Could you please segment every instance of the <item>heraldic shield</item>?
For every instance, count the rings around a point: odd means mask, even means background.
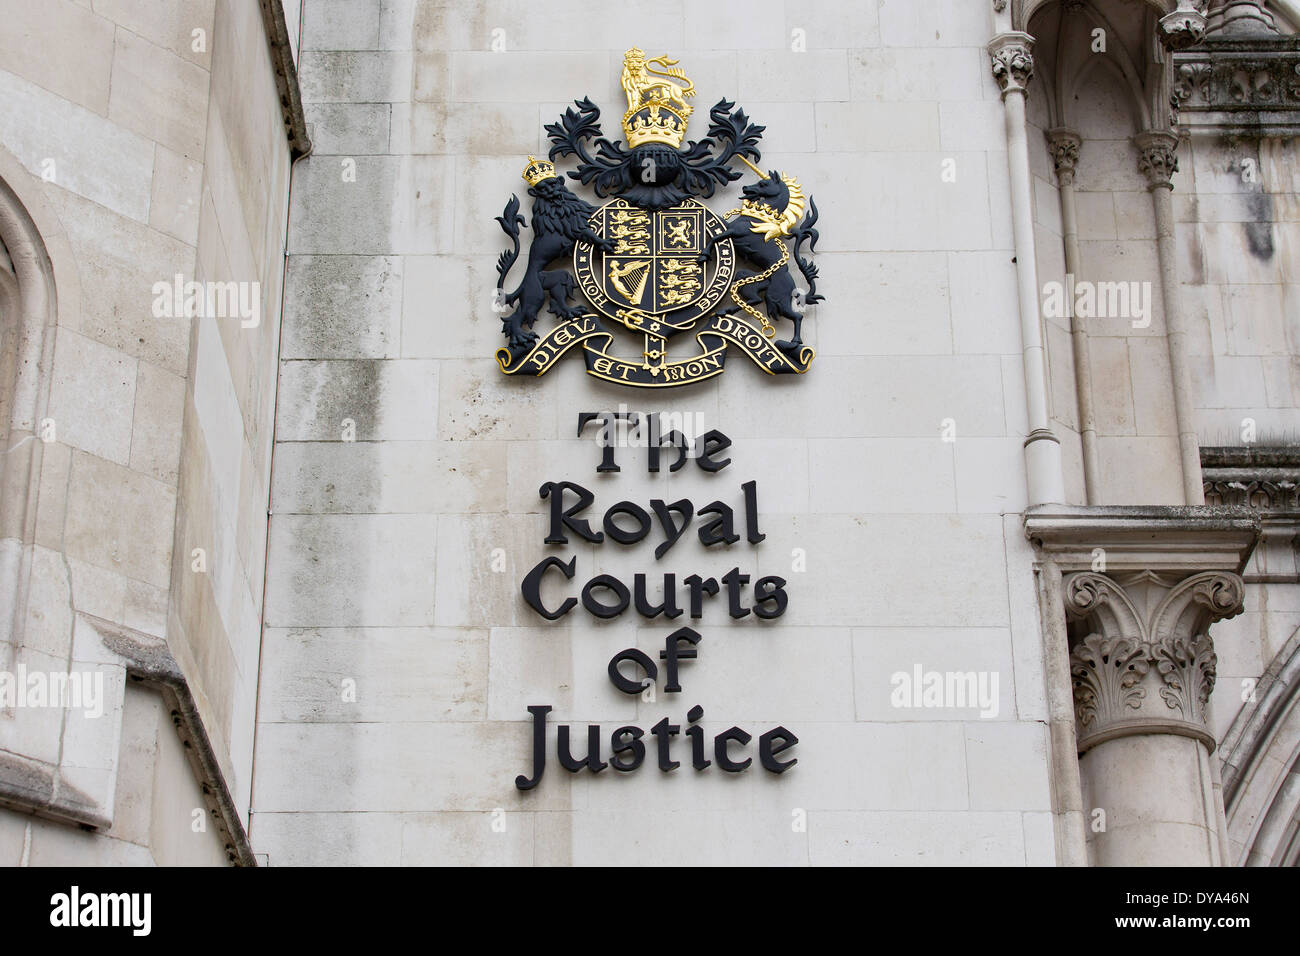
[[[569,351],[580,346],[590,375],[623,385],[654,388],[686,385],[722,374],[728,347],[735,345],[768,374],[807,373],[815,353],[801,340],[805,308],[819,301],[816,266],[799,254],[805,243],[812,253],[818,237],[816,205],[790,174],[763,171],[753,162],[761,158],[757,145],[764,130],[724,99],[711,109],[708,137],[682,146],[695,87],[667,56],[649,59],[635,47],[626,54],[622,84],[629,102],[622,124],[629,149],[601,137],[598,108],[585,98],[545,129],[552,144],[548,160],[529,159],[523,173],[531,197],[533,238],[520,284],[507,294],[504,280],[521,255],[521,231],[527,224],[514,195],[497,221],[514,245],[500,255],[495,307],[502,315],[507,345],[496,352],[504,374],[541,376]],[[741,205],[720,216],[699,200],[745,175],[730,165],[736,159],[759,179],[742,189]],[[591,186],[598,197],[617,196],[597,209],[570,191],[552,160],[573,154],[580,162],[570,178]],[[680,358],[669,357],[669,340],[689,331],[700,350]],[[560,321],[543,335],[533,328],[544,307]],[[632,332],[639,349],[615,346],[615,330]],[[793,323],[792,337],[774,342],[778,320]],[[808,287],[800,288],[788,267],[793,260]],[[548,266],[572,256],[572,271]]]

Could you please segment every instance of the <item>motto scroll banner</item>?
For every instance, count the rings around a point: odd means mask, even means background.
[[[527,350],[498,349],[496,357],[502,372],[508,375],[541,376],[551,369],[563,356],[578,344],[583,345],[588,374],[619,384],[643,387],[676,387],[706,380],[723,372],[728,342],[733,344],[768,374],[804,374],[814,358],[814,349],[802,345],[795,349],[784,348],[767,340],[758,328],[731,316],[714,316],[695,335],[703,351],[691,358],[667,362],[662,340],[648,335],[645,355],[640,363],[608,353],[615,336],[593,315],[587,315],[553,329]]]

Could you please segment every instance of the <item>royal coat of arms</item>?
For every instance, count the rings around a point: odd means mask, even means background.
[[[736,345],[768,374],[806,373],[815,354],[801,339],[805,309],[823,298],[816,291],[817,267],[800,253],[816,249],[818,207],[790,174],[761,171],[758,144],[764,130],[724,98],[711,109],[708,136],[684,145],[695,86],[667,55],[650,59],[635,47],[626,53],[622,81],[628,104],[622,123],[627,147],[602,136],[599,109],[585,97],[545,130],[552,144],[546,161],[530,157],[522,174],[532,198],[532,240],[519,286],[506,293],[506,278],[521,254],[521,230],[528,225],[515,195],[497,220],[514,245],[499,256],[496,306],[503,314],[507,344],[495,353],[503,373],[541,376],[571,349],[581,344],[589,373],[611,382],[640,387],[672,387],[704,380],[722,373],[728,345]],[[741,205],[719,216],[699,200],[747,174],[733,164],[736,160],[759,178],[741,190]],[[567,175],[609,201],[597,209],[571,191],[553,161],[575,156],[578,168]],[[613,328],[634,332],[641,346],[639,354],[616,355]],[[669,341],[691,332],[700,350],[677,359],[669,358]],[[542,309],[547,307],[559,323],[543,335],[534,328]],[[776,324],[784,319],[793,325],[789,339],[776,339]],[[808,288],[800,288],[788,266],[795,263]]]

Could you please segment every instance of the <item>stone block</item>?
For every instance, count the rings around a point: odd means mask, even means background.
[[[0,59],[8,73],[20,76],[50,91],[55,96],[78,104],[102,116],[107,115],[115,31],[110,12],[101,15],[72,0],[57,0],[35,4],[17,0],[7,0],[1,9],[6,27],[0,42]],[[49,38],[55,36],[69,50],[76,50],[76,56],[49,55]],[[13,107],[6,94],[7,112]],[[9,145],[10,139],[5,135],[4,142]]]
[[[461,811],[569,809],[572,784],[566,773],[546,778],[537,790],[524,794],[514,786],[515,776],[531,771],[531,726],[527,722],[480,722],[263,724],[259,727],[259,772],[255,778],[254,805],[264,812],[363,811],[367,813]],[[467,765],[475,768],[471,774],[462,772]]]
[[[274,627],[421,626],[433,623],[437,521],[433,516],[345,515],[312,516],[282,515],[272,517],[268,559],[270,571],[265,614],[267,624]]]
[[[200,160],[203,155],[209,86],[208,70],[126,31],[116,31],[108,115],[111,121],[157,141],[178,154],[191,160]]]
[[[868,620],[879,626],[900,627],[930,626],[1003,627],[1007,624],[1006,594],[986,586],[990,574],[1004,574],[1005,558],[1000,518],[983,516],[883,515],[769,517],[764,530],[769,537],[759,548],[764,573],[788,572],[792,548],[799,547],[805,550],[807,572],[792,578],[790,606],[781,622],[786,625],[854,626]],[[907,566],[865,556],[890,554],[895,544],[914,557]],[[924,582],[911,571],[917,564],[931,569]],[[935,589],[934,580],[944,581],[942,590]]]
[[[410,359],[397,361],[360,360],[294,361],[282,363],[277,435],[284,441],[344,441],[348,420],[353,423],[356,441],[394,440],[399,441],[429,440],[438,436],[438,390],[439,370],[436,362]]]
[[[187,372],[191,322],[182,316],[153,314],[155,282],[173,285],[177,273],[188,279],[194,271],[195,248],[177,239],[118,216],[96,203],[54,190],[51,194],[78,261],[83,294],[76,331],[129,356],[145,360],[181,376]]]
[[[788,49],[788,35],[782,31],[774,42],[738,58],[737,93],[731,99],[744,103],[749,101],[800,102],[842,101],[850,99],[849,55],[847,51],[834,49],[820,50],[815,53],[797,53]],[[770,26],[774,35],[779,19]],[[716,42],[714,38],[709,40],[710,45]],[[703,38],[709,34],[698,34]]]
[[[304,107],[313,148],[312,153],[317,156],[375,154],[389,152],[391,103],[312,103]]]
[[[136,397],[137,361],[132,358],[73,331],[64,329],[58,335],[55,354],[55,365],[48,414],[54,421],[58,439],[71,446],[123,465],[129,462],[131,450],[132,416]]]
[[[456,200],[454,166],[447,158],[431,156],[401,157],[379,156],[335,157],[324,156],[304,160],[295,167],[289,246],[290,254],[339,254],[344,255],[431,254],[450,251]],[[294,225],[310,221],[312,228]]]
[[[534,859],[534,813],[517,811],[508,813],[501,807],[488,812],[448,812],[420,815],[414,819],[404,819],[401,832],[401,865],[406,866],[532,866]]]
[[[400,513],[470,513],[506,511],[507,448],[503,443],[377,442],[329,442],[285,442],[277,445],[271,510],[277,513],[327,514]],[[537,509],[508,509],[512,512]]]
[[[858,720],[928,722],[941,720],[1014,721],[1016,686],[1013,672],[1011,635],[1007,628],[919,627],[870,628],[853,629],[856,707]],[[958,706],[957,696],[929,699],[922,695],[932,674],[939,674],[946,683],[948,674],[977,675],[974,700],[967,692],[973,688],[953,677],[954,692],[960,684],[966,706]],[[919,666],[922,682],[918,689],[915,678]],[[981,703],[979,693],[987,694]]]
[[[305,51],[300,55],[298,70],[304,104],[325,103],[370,103],[405,102],[410,97],[412,78],[412,55],[408,52],[372,51]]]
[[[966,761],[970,786],[971,808],[977,811],[1022,810],[1048,811],[1052,807],[1049,771],[1051,765],[1047,729],[1044,723],[1017,722],[999,723],[966,723]]]
[[[177,478],[177,464],[181,447],[181,429],[185,384],[182,378],[146,362],[138,362],[137,367],[130,458],[130,464],[133,469],[173,485]]]
[[[502,376],[498,369],[479,360],[448,360],[439,364],[441,373],[438,428],[439,437],[448,441],[510,440],[527,438],[544,439],[554,437],[556,425],[553,398],[537,387],[537,380]],[[557,383],[552,379],[559,372],[551,372],[549,383],[553,389]],[[576,424],[576,409],[572,418]]]
[[[158,144],[155,150],[155,156],[149,214],[149,226],[192,245],[197,244],[203,167],[200,162],[188,159]]]
[[[900,513],[938,513],[956,511],[953,461],[954,443],[942,441],[938,433],[928,438],[816,439],[808,442],[810,509],[815,513],[846,515],[877,512]]]
[[[374,50],[378,44],[381,9],[380,0],[314,0],[306,8],[301,27],[301,51]]]
[[[957,506],[956,510],[962,513],[1013,514],[1023,511],[1027,501],[1027,487],[1025,483],[1023,441],[1019,436],[1003,438],[966,437],[953,444]]]
[[[853,50],[847,57],[850,98],[854,100],[921,101],[955,102],[986,99],[999,100],[998,88],[990,73],[988,54],[982,49],[945,48],[941,49],[897,47],[887,43],[883,49]],[[975,46],[981,46],[987,40],[981,40]],[[978,148],[972,144],[965,149]]]
[[[816,326],[821,353],[830,355],[946,354],[952,352],[952,328],[948,316],[950,300],[949,273],[942,253],[905,252],[821,253],[817,258],[827,299],[811,309],[809,328]]]
[[[66,190],[99,204],[104,217],[109,219],[108,210],[140,223],[148,220],[155,145],[146,138],[112,123],[95,111],[70,102],[18,76],[0,70],[0,96],[7,105],[0,118],[0,141],[34,176],[46,178]],[[7,65],[14,61],[0,53]]]
[[[370,359],[393,358],[399,354],[403,282],[403,260],[396,257],[331,255],[327,256],[298,255],[289,258],[285,297],[285,314],[280,352],[282,359]]]
[[[882,44],[887,47],[926,47],[968,46],[981,47],[987,42],[986,34],[989,28],[989,15],[987,10],[975,8],[961,0],[936,0],[929,4],[885,3],[880,5],[879,19]]]
[[[817,150],[836,152],[917,151],[938,150],[940,146],[939,112],[935,104],[866,101],[862,102],[820,102],[816,103]]]
[[[1172,388],[1167,344],[1156,338],[1128,338],[1129,367],[1133,391],[1133,405],[1136,433],[1140,435],[1168,435],[1177,433],[1177,426],[1170,397]]]
[[[789,399],[763,406],[754,405],[743,390],[743,380],[720,393],[719,420],[727,422],[726,433],[734,439],[763,436],[770,433],[803,434],[809,437],[938,437],[946,419],[953,419],[956,437],[1002,435],[1005,428],[1002,408],[986,399],[1000,391],[1000,363],[997,357],[904,356],[838,357],[820,357],[817,376],[789,384]],[[874,383],[869,400],[861,388],[862,382]],[[912,386],[919,380],[933,385],[920,392]]]
[[[373,722],[466,721],[486,718],[488,689],[488,631],[418,627],[350,628],[331,627],[315,629],[270,629],[264,637],[260,679],[263,702],[258,718],[264,722]]]
[[[119,572],[129,577],[160,588],[168,587],[175,497],[175,488],[126,468],[84,453],[74,453],[70,477],[68,511],[65,539],[67,553],[98,567]]]
[[[1017,303],[1018,299],[1015,264],[1011,257],[1002,252],[954,252],[947,255],[948,278],[950,289],[954,351],[960,353],[1018,355],[1021,350]]]
[[[268,866],[339,866],[344,865],[395,866],[400,864],[404,815],[369,812],[349,813],[253,812],[250,836],[256,853],[266,853]]]
[[[609,55],[606,50],[587,52],[519,52],[504,54],[487,51],[491,33],[485,33],[478,49],[450,53],[446,59],[449,75],[449,86],[438,98],[462,103],[565,102],[586,95],[598,102],[611,102],[618,88],[618,77],[609,73]]]
[[[1089,336],[1089,353],[1092,365],[1094,408],[1099,433],[1104,435],[1133,434],[1135,427],[1127,339],[1098,336]]]
[[[1020,814],[1011,812],[997,813],[834,812],[818,814],[809,821],[809,860],[814,865],[874,865],[907,866],[964,865],[991,866],[1021,866],[1025,864],[1024,837]]]
[[[95,0],[94,7],[96,13],[115,21],[118,25],[152,43],[205,68],[210,66],[215,0],[196,0],[181,5],[164,0]],[[292,19],[295,12],[292,3],[285,6],[286,19]]]
[[[850,5],[787,3],[785,14],[787,47],[793,43],[793,31],[797,29],[804,31],[803,40],[810,54],[826,49],[878,47],[880,43],[880,24],[878,7],[872,4],[854,4]]]
[[[494,256],[439,255],[406,257],[402,267],[400,346],[402,357],[476,359],[484,356],[487,348],[506,344],[500,333],[502,314],[493,309],[497,277]],[[522,279],[524,264],[520,262],[506,279],[504,288],[510,292]],[[505,307],[507,315],[514,307]]]

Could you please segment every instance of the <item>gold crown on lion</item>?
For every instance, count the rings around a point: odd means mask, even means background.
[[[623,127],[628,146],[634,148],[646,143],[660,143],[679,148],[685,137],[688,120],[694,109],[685,101],[696,94],[694,86],[681,70],[674,68],[678,61],[670,59],[665,55],[648,59],[640,48],[634,47],[626,52],[621,82],[629,105],[623,119]]]
[[[530,186],[536,186],[540,181],[556,176],[554,163],[543,160],[539,160],[529,154],[527,165],[522,173],[522,177],[527,181]]]

